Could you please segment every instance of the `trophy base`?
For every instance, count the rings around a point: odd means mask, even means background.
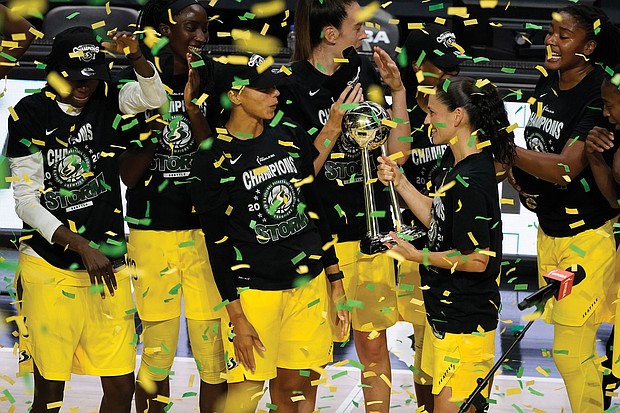
[[[388,249],[386,243],[389,243],[393,245],[397,245],[396,241],[387,233],[383,233],[373,236],[368,234],[360,241],[360,251],[365,254],[372,255],[384,251]],[[418,227],[407,226],[403,226],[400,234],[411,241],[418,239],[426,235],[427,232]]]

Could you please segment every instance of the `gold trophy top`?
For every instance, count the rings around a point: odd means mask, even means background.
[[[388,112],[380,105],[371,101],[365,101],[360,103],[354,108],[347,110],[344,115],[341,123],[343,135],[346,140],[362,149],[373,150],[379,147],[388,139],[390,132],[390,128],[382,122],[390,119]]]

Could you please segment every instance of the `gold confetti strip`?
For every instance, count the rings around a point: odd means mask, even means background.
[[[273,16],[277,14],[281,13],[286,10],[286,2],[283,0],[274,0],[269,2],[257,3],[251,6],[250,11],[253,14],[258,18],[265,18]]]
[[[496,7],[498,3],[498,0],[480,0],[480,7],[483,8],[491,9]]]
[[[12,40],[15,41],[22,41],[26,40],[26,36],[25,33],[13,33],[11,36]]]
[[[534,67],[545,77],[549,76],[548,75],[548,73],[545,68],[541,65],[538,65]]]
[[[360,22],[364,22],[371,19],[374,15],[381,7],[380,3],[378,1],[374,1],[367,5],[368,6],[363,7],[356,13],[355,17],[356,21]]]
[[[434,21],[437,24],[441,25],[445,25],[446,21],[446,19],[445,18],[437,17],[436,17]]]
[[[478,244],[478,243],[474,236],[472,232],[468,232],[467,234],[470,239],[474,245],[475,246],[479,245]]]
[[[503,205],[514,205],[514,199],[508,198],[501,198],[500,200],[500,204]]]
[[[422,23],[408,23],[408,28],[409,30],[420,29],[424,29],[424,24]]]
[[[485,250],[481,250],[478,252],[482,255],[486,255],[492,257],[496,257],[496,253],[495,251]]]

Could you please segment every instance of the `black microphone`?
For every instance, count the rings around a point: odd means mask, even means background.
[[[577,269],[572,271],[571,266],[564,271],[557,269],[552,270],[542,276],[547,280],[548,284],[544,286],[537,291],[528,296],[519,303],[518,307],[521,311],[533,306],[546,303],[550,298],[554,296],[559,300],[570,294],[573,286],[579,284],[585,277],[585,270],[580,265],[576,265]]]

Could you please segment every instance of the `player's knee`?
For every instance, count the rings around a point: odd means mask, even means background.
[[[373,361],[375,362],[388,356],[387,345],[385,339],[385,332],[380,336],[373,339],[368,339],[371,333],[359,332],[355,332],[355,343],[357,352],[359,356],[367,361]]]
[[[174,359],[174,354],[167,352],[161,352],[150,354],[142,354],[142,361],[139,369],[138,380],[162,381],[167,378],[171,369]]]

